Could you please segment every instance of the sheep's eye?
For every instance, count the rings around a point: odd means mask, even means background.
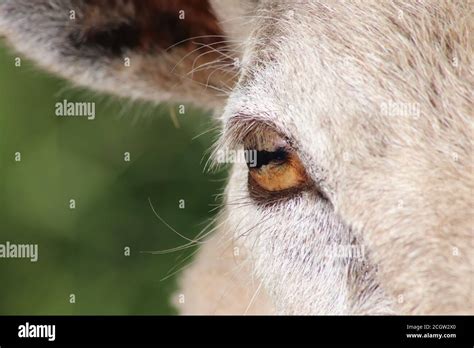
[[[272,132],[266,136],[255,139],[247,139],[246,143],[247,157],[247,163],[249,170],[249,190],[251,194],[257,195],[261,195],[265,193],[282,193],[295,192],[305,188],[310,184],[310,180],[301,161],[296,153],[284,139]]]

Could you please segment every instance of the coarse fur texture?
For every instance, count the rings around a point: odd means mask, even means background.
[[[103,5],[91,0],[1,0],[0,5],[0,31],[18,51],[36,60],[42,66],[83,86],[119,95],[155,101],[183,101],[214,110],[223,134],[215,149],[242,148],[245,136],[271,129],[290,141],[318,190],[305,190],[293,196],[263,204],[252,199],[247,182],[248,170],[245,164],[233,164],[216,235],[210,237],[192,267],[184,272],[179,293],[186,301],[176,303],[182,313],[388,314],[474,313],[473,289],[474,235],[472,124],[473,102],[473,4],[467,1],[388,1],[248,0],[174,1],[170,7],[159,1],[112,0]],[[187,19],[179,19],[180,9],[185,9]],[[124,58],[130,58],[130,66],[124,66]],[[77,17],[69,19],[71,8]]]
[[[173,302],[182,314],[198,314],[235,315],[242,314],[246,315],[261,314],[275,314],[274,305],[266,293],[261,280],[253,274],[252,269],[251,257],[245,249],[233,240],[226,231],[232,230],[220,225],[219,232],[209,237],[201,248],[199,253],[193,262],[192,267],[184,271],[180,279],[180,289],[173,298]],[[222,216],[219,220],[223,225],[226,220]]]

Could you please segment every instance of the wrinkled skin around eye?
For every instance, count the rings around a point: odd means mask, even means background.
[[[251,268],[255,270],[256,279],[263,282],[264,287],[271,297],[279,299],[275,304],[277,313],[294,314],[341,314],[345,313],[362,314],[391,314],[391,303],[377,283],[375,275],[377,269],[370,263],[370,256],[353,234],[340,220],[334,212],[330,202],[324,199],[313,190],[304,190],[296,195],[290,195],[276,204],[248,204],[248,200],[253,198],[245,179],[248,175],[248,169],[245,165],[237,164],[233,168],[227,192],[227,204],[233,208],[226,211],[228,225],[235,245],[242,245],[251,255]],[[359,251],[355,258],[347,252]],[[273,202],[266,196],[266,202]]]

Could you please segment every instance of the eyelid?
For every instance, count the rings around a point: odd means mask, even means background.
[[[261,114],[260,116],[250,115],[244,113],[240,113],[230,118],[225,127],[224,132],[219,142],[221,146],[225,146],[227,148],[236,148],[239,146],[244,145],[245,141],[256,135],[271,132],[279,135],[279,137],[285,141],[285,145],[294,148],[294,142],[289,134],[286,133],[283,129],[273,122],[269,120],[273,118],[269,115]]]

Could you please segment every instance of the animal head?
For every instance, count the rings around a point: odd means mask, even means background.
[[[210,0],[206,1],[124,0],[5,0],[0,2],[0,31],[19,52],[37,61],[41,66],[80,85],[126,97],[154,101],[188,102],[213,111],[223,130],[215,152],[244,150],[257,161],[233,164],[225,196],[225,225],[234,238],[250,251],[254,272],[262,281],[280,313],[472,313],[473,218],[472,117],[472,4],[462,1],[332,1]]]

